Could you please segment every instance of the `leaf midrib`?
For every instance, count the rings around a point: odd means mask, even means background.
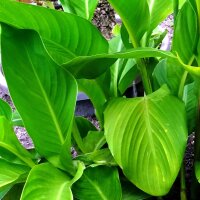
[[[100,196],[102,199],[103,200],[108,200],[110,199],[106,199],[108,198],[103,194],[101,190],[86,174],[84,174],[85,177],[91,185],[95,188],[97,192]]]
[[[85,0],[85,10],[86,14],[85,12],[86,16],[86,19],[89,19],[89,4],[88,0]]]
[[[43,87],[39,77],[38,76],[31,59],[27,48],[25,46],[25,50],[27,54],[27,56],[29,61],[34,74],[36,79],[38,83],[38,85],[40,89],[45,101],[48,108],[54,124],[57,132],[58,137],[62,145],[64,142],[64,138],[59,124],[56,116],[51,104],[51,102],[50,102],[45,90]]]

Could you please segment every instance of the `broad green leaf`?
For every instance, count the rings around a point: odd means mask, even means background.
[[[112,154],[116,161],[122,169],[127,178],[139,188],[145,192],[154,196],[161,196],[167,194],[176,178],[180,168],[184,154],[187,138],[187,129],[184,103],[177,98],[171,95],[166,87],[164,87],[159,90],[147,96],[130,99],[118,98],[111,100],[105,111],[105,136]]]
[[[75,118],[76,122],[76,123],[82,138],[86,137],[89,131],[97,131],[96,127],[88,120],[85,118],[81,117],[77,117]]]
[[[139,73],[138,69],[136,65],[136,63],[134,59],[129,59],[128,61],[124,63],[124,67],[121,73],[120,74],[118,83],[118,87],[121,94],[125,94],[124,93],[129,86],[130,88],[130,86],[136,78],[136,77]]]
[[[40,35],[47,49],[51,55],[56,61],[57,63],[61,63],[66,62],[79,55],[91,55],[95,54],[104,53],[108,51],[108,43],[103,37],[94,25],[93,25],[88,21],[78,16],[54,10],[45,8],[39,6],[35,6],[24,4],[17,2],[9,0],[0,0],[0,23],[2,22],[13,26],[18,28],[25,29],[31,29],[37,31]]]
[[[121,0],[115,1],[117,0],[108,0],[108,1],[119,15],[120,15],[121,18],[123,23],[125,26],[130,36],[131,40],[132,43],[135,48],[139,46],[140,41],[144,34],[147,30],[149,25],[150,20],[150,16],[148,4],[146,0],[140,1],[142,0],[133,0],[127,1]]]
[[[132,58],[136,58],[157,57],[168,57],[173,59],[177,59],[177,57],[175,56],[170,52],[160,50],[152,48],[147,47],[145,48],[141,48],[131,49],[124,51],[115,53],[105,54],[101,54],[90,56],[80,56],[75,58],[70,61],[63,64],[62,67],[64,68],[73,74],[76,78],[81,79],[81,78],[92,79],[102,74],[119,58],[123,58],[127,59]],[[94,67],[95,65],[95,69],[94,71]]]
[[[133,45],[131,43],[129,34],[124,24],[122,22],[121,29],[121,33],[120,31],[122,42],[123,40],[123,43],[127,50],[128,49],[133,48]]]
[[[88,167],[84,172],[82,177],[74,184],[72,188],[74,196],[78,199],[81,200],[120,200],[122,195],[121,192],[121,187],[119,179],[119,177],[117,169],[113,167],[102,166],[98,166],[98,167],[91,168],[93,167]]]
[[[127,181],[123,180],[121,180],[122,190],[122,200],[140,200],[147,199],[151,196],[149,195],[146,193],[145,193],[136,187],[131,183]]]
[[[195,85],[194,81],[193,83],[187,84],[184,88],[183,100],[185,104],[186,108],[187,119],[188,125],[188,129],[189,133],[192,133],[196,127],[197,116],[198,100],[197,95],[195,89],[195,87],[200,87],[198,86],[200,85],[196,86]]]
[[[5,117],[1,116],[0,117],[0,157],[5,158],[3,159],[8,160],[11,162],[20,163],[19,160],[24,164],[25,164],[31,167],[35,165],[33,161],[32,160],[33,156],[21,145],[13,129],[12,128],[11,122],[6,119]]]
[[[173,1],[171,0],[147,0],[148,4],[149,4],[150,16],[150,24],[148,32],[151,34],[153,30],[154,29],[170,14],[173,12]]]
[[[90,153],[79,155],[75,158],[78,160],[80,160],[84,162],[85,164],[90,165],[92,164],[101,165],[116,166],[117,165],[109,149],[105,148],[106,149],[101,149]]]
[[[21,196],[22,191],[24,184],[22,183],[18,183],[20,184],[15,184],[7,193],[3,199],[4,200],[19,200]]]
[[[0,159],[0,189],[3,188],[12,186],[17,183],[24,182],[25,182],[27,176],[30,169],[28,166],[21,165],[12,163],[2,159]]]
[[[109,72],[110,74],[110,89],[111,97],[118,97],[118,92],[119,94],[118,88],[118,84],[119,74],[122,70],[124,59],[118,59],[110,68]],[[109,45],[114,51],[115,52],[119,52],[124,48],[123,43],[119,34],[118,36],[109,41]]]
[[[86,148],[86,153],[92,152],[96,150],[99,150],[106,142],[105,138],[104,133],[103,131],[89,131],[86,137],[84,138],[83,139],[83,143],[85,150]]]
[[[53,166],[47,163],[43,164],[41,164],[36,166],[31,170],[26,182],[21,196],[21,200],[34,200],[38,199],[59,200],[64,200],[64,199],[68,200],[72,200],[73,196],[70,187],[70,177],[69,177],[63,172],[59,170]]]
[[[197,42],[197,36],[198,32],[197,25],[197,17],[195,11],[190,3],[190,2],[187,1],[183,6],[181,10],[180,10],[176,20],[176,26],[175,26],[173,42],[172,47],[172,51],[176,52],[182,61],[186,64],[192,64],[192,62],[194,58],[194,54],[196,50]]]
[[[74,112],[77,93],[77,86],[76,82],[72,76],[57,65],[48,55],[42,43],[40,38],[36,32],[28,30],[20,30],[2,24],[2,48],[3,68],[13,102],[22,118],[25,126],[29,134],[33,140],[34,144],[40,155],[47,157],[58,155],[61,151],[62,146],[66,141],[66,137],[70,142],[70,133]],[[10,55],[15,55],[16,59],[14,60],[10,58]],[[64,149],[70,149],[70,145]],[[25,33],[27,37],[23,37]],[[25,73],[25,77],[21,75]]]
[[[169,59],[163,59],[165,60],[161,60],[157,65],[154,70],[153,75],[156,79],[159,84],[159,86],[161,86],[165,84],[167,84],[168,87],[172,93],[173,94],[177,96],[178,94],[181,79],[184,73],[184,70],[178,62],[175,62]]]
[[[104,92],[98,82],[99,81],[94,80],[84,79],[79,79],[78,81],[77,79],[79,91],[81,91],[85,93],[90,99],[95,109],[95,113],[101,124],[103,121],[103,107],[106,101],[106,98]]]
[[[0,189],[0,198],[3,199],[3,198],[9,191],[12,187],[13,186],[9,186],[1,188]]]
[[[73,178],[73,179],[70,180],[70,186],[71,186],[82,177],[83,173],[85,169],[85,167],[84,163],[83,163],[79,161],[78,162],[77,164],[76,162],[77,168],[77,170]]]
[[[78,0],[80,1],[74,0],[61,0],[61,2],[65,12],[67,12],[75,14],[84,18],[90,21],[91,21],[92,18],[96,7],[98,2],[98,0]]]
[[[10,121],[11,121],[12,115],[12,110],[8,103],[7,103],[1,99],[0,100],[0,116],[4,116]]]

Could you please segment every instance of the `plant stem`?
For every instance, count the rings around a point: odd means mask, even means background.
[[[144,63],[144,59],[138,59],[136,60],[137,62],[138,68],[140,71],[143,84],[143,85],[146,95],[149,94],[153,93],[152,92],[152,88],[150,80],[149,80],[147,71],[145,61]],[[130,33],[132,32],[129,32],[129,28],[127,26],[127,29],[129,33],[130,37],[133,47],[136,48],[140,47],[139,43],[135,38],[133,34]]]
[[[188,72],[189,71],[184,71],[184,73],[181,79],[181,80],[178,93],[178,96],[181,100],[183,98],[184,88],[185,82],[187,78]]]
[[[174,25],[176,22],[176,18],[178,13],[179,7],[179,0],[173,0],[173,8],[174,14],[173,12],[174,20]]]
[[[183,95],[185,83],[187,78],[188,72],[189,71],[184,71],[184,73],[183,73],[179,87],[178,95],[179,99],[183,100],[181,99],[183,99]],[[193,62],[195,57],[193,56],[195,55],[193,55],[188,63],[188,65],[192,65]]]
[[[187,200],[186,192],[186,188],[185,173],[185,167],[184,162],[181,167],[180,173],[181,177],[180,181],[181,187],[180,196],[181,200]]]
[[[143,59],[137,59],[138,68],[140,71],[143,84],[144,89],[146,94],[147,95],[152,93],[152,88],[151,83],[148,76],[146,68],[146,65]]]

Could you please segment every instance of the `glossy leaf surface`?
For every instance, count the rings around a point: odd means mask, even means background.
[[[23,29],[31,29],[36,31],[40,34],[47,49],[58,63],[62,63],[67,61],[79,55],[91,55],[95,54],[104,53],[108,51],[108,43],[99,32],[90,22],[75,15],[70,14],[41,7],[24,4],[8,0],[0,0],[0,22],[1,22]],[[84,34],[81,33],[84,32]]]
[[[152,48],[137,48],[135,49],[128,49],[130,50],[114,53],[106,54],[102,54],[91,56],[82,56],[75,58],[70,61],[63,64],[62,67],[72,73],[75,77],[79,79],[84,78],[91,79],[95,78],[100,75],[104,72],[119,58],[123,58],[127,59],[132,58],[136,58],[157,57],[167,57],[174,59],[178,59],[172,53]]]
[[[75,158],[78,160],[80,160],[89,165],[91,164],[100,165],[116,166],[117,165],[109,149],[108,148],[104,148],[104,149],[97,150],[93,152],[80,155],[79,155]]]
[[[1,116],[0,119],[0,157],[2,157],[4,159],[14,163],[19,163],[30,166],[34,166],[34,162],[32,160],[32,156],[20,143],[13,129],[12,128],[11,122],[6,119],[5,117]]]
[[[74,184],[72,189],[75,197],[80,200],[120,200],[121,198],[121,188],[117,169],[113,167],[101,166],[97,166],[99,167],[93,167],[95,168],[90,167],[85,170],[82,177]]]
[[[24,182],[28,173],[30,170],[31,169],[27,166],[16,164],[12,163],[2,159],[0,159],[0,188],[3,188],[14,185],[15,184],[18,182]]]
[[[34,200],[38,199],[59,200],[64,200],[64,199],[68,200],[72,200],[73,198],[72,193],[70,187],[70,179],[66,174],[47,163],[45,164],[41,164],[34,167],[31,171],[29,175],[25,185],[21,196],[21,200]]]
[[[184,69],[182,67],[179,63],[169,59],[164,59],[158,63],[154,70],[153,75],[156,79],[160,87],[161,86],[167,83],[168,88],[170,89],[171,93],[177,96],[178,94],[181,79],[184,73]]]
[[[92,152],[96,150],[99,150],[106,142],[105,138],[104,133],[103,131],[89,131],[86,137],[84,138],[83,139],[83,143],[87,153]]]
[[[65,12],[67,12],[75,14],[84,18],[88,20],[91,20],[93,16],[96,6],[97,6],[98,0],[78,0],[80,1],[74,0],[61,0],[61,2]]]
[[[126,1],[122,0],[117,0],[119,1],[113,0],[109,0],[108,2],[110,3],[115,10],[120,16],[122,20],[122,21],[130,35],[130,37],[134,47],[138,47],[140,41],[142,37],[146,31],[149,25],[150,20],[150,16],[149,9],[147,1],[135,0]]]
[[[159,24],[160,23],[170,14],[173,12],[173,1],[165,0],[147,0],[148,4],[149,4],[150,16],[150,23],[149,32],[151,33]]]
[[[177,52],[182,61],[186,64],[192,64],[194,54],[196,50],[197,30],[197,17],[195,11],[190,3],[190,2],[187,1],[183,6],[177,17],[176,25],[175,27],[173,43],[172,48],[173,51]]]
[[[198,100],[195,87],[200,87],[196,85],[195,84],[194,82],[185,86],[184,91],[183,97],[183,101],[185,102],[187,118],[188,125],[188,129],[189,133],[193,133],[191,132],[194,131],[196,126],[197,116]]]
[[[105,136],[112,154],[116,161],[122,169],[127,178],[139,188],[144,191],[152,195],[161,196],[167,193],[175,180],[180,168],[184,154],[187,138],[187,129],[184,104],[180,100],[169,94],[168,89],[164,87],[148,96],[129,99],[121,98],[113,99],[108,105],[105,111]]]
[[[11,120],[12,116],[12,110],[8,103],[7,103],[1,99],[0,100],[0,116],[4,116],[9,120]]]
[[[78,82],[79,91],[81,91],[85,93],[90,99],[95,109],[95,113],[97,117],[100,121],[101,123],[103,120],[103,108],[105,101],[106,103],[106,98],[104,93],[101,87],[98,83],[98,81],[94,80],[84,79],[80,79],[76,82]]]
[[[37,33],[32,31],[24,31],[6,26],[4,24],[2,32],[2,50],[3,66],[5,75],[12,98],[17,109],[23,120],[25,126],[34,143],[36,148],[40,154],[47,157],[59,154],[67,136],[70,130],[74,112],[77,92],[77,87],[76,82],[70,74],[59,67],[48,55]],[[10,59],[10,55],[15,55],[18,59],[14,60]],[[24,37],[24,33],[28,33],[26,37]],[[22,74],[26,74],[23,77]]]

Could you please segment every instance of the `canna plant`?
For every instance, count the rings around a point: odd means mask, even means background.
[[[65,12],[24,4],[8,0],[0,0],[1,48],[3,71],[6,79],[11,97],[22,121],[21,125],[25,126],[36,147],[31,151],[26,150],[18,141],[13,130],[16,120],[9,106],[1,99],[0,104],[0,199],[19,199],[23,200],[40,199],[84,199],[91,200],[102,199],[117,200],[160,198],[168,194],[179,174],[181,181],[180,199],[187,199],[185,183],[183,159],[188,136],[193,130],[196,134],[195,163],[195,180],[200,180],[199,150],[200,142],[198,134],[200,134],[199,107],[199,79],[200,75],[199,38],[200,4],[198,0],[173,1],[163,0],[133,0],[129,1],[115,0],[108,0],[116,12],[120,15],[122,22],[118,35],[109,42],[104,39],[100,32],[90,23],[97,1],[81,1],[78,5],[76,1],[65,0],[61,1]],[[100,123],[100,131],[96,128],[86,119],[74,116],[77,91],[84,91],[90,98],[96,110],[96,116]],[[159,49],[159,45],[165,33],[161,34],[159,40],[154,39],[154,31],[160,22],[173,12],[175,16],[174,35],[171,51],[164,51]],[[141,78],[144,89],[144,96],[125,99],[124,92],[137,77]],[[72,145],[79,155],[73,157],[71,153]],[[195,191],[190,197],[196,199]]]

